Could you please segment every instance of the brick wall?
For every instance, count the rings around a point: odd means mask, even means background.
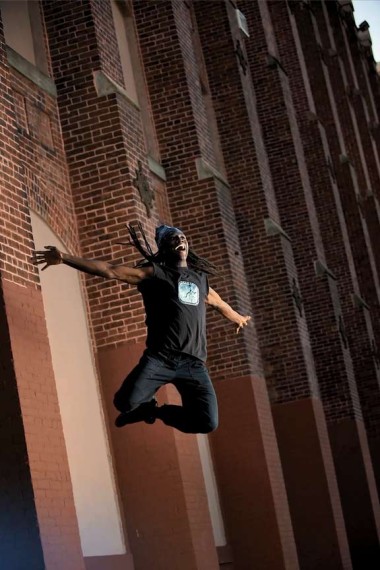
[[[272,18],[278,42],[280,60],[289,78],[287,87],[290,91],[300,130],[293,135],[298,149],[296,153],[300,167],[300,176],[302,183],[302,192],[297,195],[297,184],[292,183],[290,192],[284,192],[284,197],[290,193],[295,196],[290,203],[286,200],[281,201],[285,212],[284,228],[294,237],[296,258],[298,263],[302,289],[305,293],[305,311],[311,331],[312,344],[325,412],[329,421],[357,413],[361,416],[350,355],[342,340],[339,330],[339,318],[341,314],[341,306],[337,284],[335,279],[323,274],[317,277],[315,262],[320,262],[327,267],[329,241],[325,232],[325,226],[333,226],[328,214],[332,207],[332,216],[336,216],[333,190],[327,164],[329,149],[323,129],[315,113],[316,109],[301,45],[297,44],[300,40],[294,18],[285,5],[270,3]],[[308,11],[301,10],[294,4],[291,9],[299,11],[299,18],[306,20],[305,29],[309,22],[310,16]],[[301,32],[304,37],[310,37],[311,30]],[[289,178],[288,167],[284,166],[284,170]],[[311,49],[315,52],[315,40]],[[334,391],[338,385],[339,394]]]
[[[52,66],[56,82],[65,149],[78,226],[81,252],[83,256],[134,264],[140,256],[131,248],[120,247],[116,241],[127,241],[125,223],[141,220],[152,243],[154,230],[161,216],[170,217],[164,185],[149,170],[140,109],[120,92],[121,68],[109,2],[105,0],[101,2],[81,2],[56,6],[55,2],[44,2],[44,10],[52,57]],[[145,564],[164,566],[169,552],[174,563],[190,569],[195,567],[197,556],[207,568],[217,564],[209,515],[204,500],[202,514],[193,504],[193,495],[189,489],[192,484],[202,493],[201,468],[198,450],[193,442],[186,445],[177,443],[172,431],[157,422],[157,426],[149,427],[146,437],[153,447],[158,435],[158,430],[164,431],[155,452],[162,457],[152,476],[155,481],[158,473],[167,474],[167,460],[174,463],[171,481],[159,496],[150,482],[151,459],[141,447],[141,426],[137,426],[138,447],[135,451],[132,470],[125,448],[134,449],[136,432],[132,429],[120,431],[110,428],[127,531],[131,533],[131,542],[135,564],[143,568]],[[103,391],[110,418],[116,416],[112,406],[113,393],[136,361],[136,355],[141,354],[145,337],[144,314],[140,295],[135,288],[87,276],[86,284]],[[158,187],[158,197],[153,205],[150,219],[136,187],[139,160],[149,185]],[[152,508],[161,522],[160,541],[151,542],[148,550],[135,532],[137,523],[141,534],[150,537],[155,528],[153,519],[141,516]],[[115,93],[103,94],[94,83],[95,74],[114,83]],[[166,516],[169,503],[175,505],[171,517]],[[170,401],[173,397],[164,390],[160,396]],[[175,537],[172,531],[174,526],[182,529]],[[120,364],[117,380],[114,372],[116,363]],[[73,33],[77,39],[74,45],[70,40]]]
[[[327,40],[328,31],[323,20],[317,20],[310,12],[296,9],[294,13],[297,23],[297,30],[309,79],[317,116],[310,120],[318,120],[325,158],[318,154],[318,147],[313,150],[313,161],[320,160],[318,174],[314,169],[312,179],[313,187],[318,188],[314,195],[319,214],[319,221],[326,246],[326,257],[327,265],[336,277],[342,310],[343,320],[347,328],[348,338],[353,340],[349,344],[356,377],[360,378],[374,372],[373,363],[368,349],[372,335],[372,324],[366,310],[355,307],[352,301],[352,292],[362,296],[354,260],[354,255],[349,238],[349,233],[342,203],[343,188],[353,188],[350,171],[342,166],[339,161],[343,143],[340,122],[331,85],[329,69],[336,65],[335,59],[327,56],[322,59],[316,46],[320,43],[322,35]],[[328,168],[322,164],[331,160],[333,167],[329,175],[332,192],[327,191],[329,185],[326,177]],[[351,379],[351,391],[354,396],[357,388]],[[315,6],[314,14],[318,16],[321,4]],[[324,54],[328,53],[323,43]],[[311,134],[312,127],[306,127]],[[359,381],[359,386],[363,386],[363,381]],[[306,152],[308,147],[306,138]]]
[[[3,44],[0,52],[1,88],[0,265],[4,300],[0,314],[1,351],[4,355],[4,412],[8,426],[1,451],[9,527],[18,525],[20,542],[9,535],[0,552],[22,563],[21,540],[27,557],[38,567],[82,569],[83,563],[48,343],[37,270],[28,262],[33,243],[28,208],[35,210],[74,254],[134,264],[139,257],[132,248],[115,243],[126,240],[126,222],[142,221],[151,241],[158,221],[170,222],[186,231],[195,250],[215,263],[220,271],[209,282],[237,311],[254,316],[253,323],[239,335],[220,315],[208,312],[209,366],[219,399],[221,424],[211,441],[226,530],[236,569],[270,564],[271,568],[297,569],[294,527],[301,565],[315,548],[319,558],[333,544],[335,567],[350,567],[336,483],[336,469],[341,493],[357,498],[344,513],[347,519],[358,521],[363,543],[371,553],[378,525],[373,475],[362,419],[367,430],[372,458],[379,456],[380,370],[376,360],[379,333],[378,250],[379,207],[377,197],[380,175],[378,130],[365,124],[378,121],[379,85],[367,56],[360,51],[352,21],[342,20],[334,3],[312,2],[312,11],[297,2],[238,2],[248,19],[251,36],[246,41],[237,28],[233,3],[227,1],[135,0],[124,7],[129,28],[136,26],[134,53],[143,110],[123,94],[123,76],[109,0],[82,0],[60,3],[44,0],[40,3],[49,72],[54,78],[57,97],[8,65]],[[167,567],[168,560],[182,568],[215,568],[217,563],[196,441],[157,422],[154,426],[138,425],[125,430],[109,428],[125,527],[132,550],[121,559],[87,559],[87,567],[125,563],[135,568]],[[139,292],[125,285],[83,275],[84,292],[108,418],[113,419],[112,394],[142,352],[145,336],[144,313]],[[155,198],[149,217],[136,186],[139,163]],[[308,532],[306,519],[316,506],[326,533],[317,540]],[[166,182],[149,169],[148,147],[165,168]],[[160,392],[160,401],[178,402],[178,396],[169,388]],[[8,482],[18,473],[23,485],[15,490]],[[351,461],[356,477],[343,481]],[[334,426],[334,466],[329,447]],[[314,261],[318,260],[323,274],[316,276]],[[352,163],[342,164],[340,155],[347,154]],[[374,473],[380,482],[380,461]],[[146,141],[148,131],[157,142]],[[20,509],[28,513],[20,522]],[[149,130],[142,123],[150,117]]]
[[[205,102],[201,95],[201,85],[193,80],[194,74],[177,54],[185,54],[197,65],[190,33],[191,27],[197,25],[202,39],[201,20],[194,21],[187,3],[175,2],[134,2],[135,14],[162,160],[167,174],[167,189],[173,221],[187,233],[195,250],[215,263],[218,268],[218,276],[209,280],[225,300],[242,313],[251,312],[250,297],[242,255],[242,244],[237,227],[237,218],[229,185],[221,180],[220,174],[199,181],[195,160],[200,157],[211,165],[216,164],[215,155],[210,155],[210,132],[204,129]],[[254,325],[246,330],[244,335],[235,336],[233,327],[217,316],[209,315],[209,368],[218,394],[221,411],[221,427],[212,439],[215,463],[228,532],[236,564],[260,564],[268,555],[275,565],[296,563],[293,538],[289,525],[289,515],[285,499],[282,475],[278,467],[278,451],[275,443],[266,390],[261,378],[262,370]],[[274,535],[283,540],[284,551],[269,546],[264,535],[256,552],[251,546],[245,529],[248,522],[252,525],[252,513],[253,497],[250,489],[239,493],[245,472],[254,478],[264,469],[262,476],[267,481],[268,468],[270,480],[276,489],[274,506],[264,489],[260,511],[273,529]],[[228,457],[239,452],[246,458],[238,471],[232,469]],[[165,40],[152,41],[156,27],[165,34]],[[236,407],[236,392],[245,394],[244,403]],[[254,474],[251,458],[260,457]],[[197,17],[203,5],[195,4],[194,9]],[[248,435],[243,442],[238,434],[244,431]],[[206,11],[214,13],[214,8],[208,3]],[[265,455],[268,463],[266,467],[261,461]],[[255,532],[262,532],[255,523]],[[248,374],[257,376],[254,381]]]
[[[93,71],[101,70],[114,80],[120,79],[121,70],[119,59],[117,73],[115,59],[117,44],[108,3],[94,3],[94,16],[91,3],[83,2],[62,6],[58,9],[55,3],[46,2],[44,6],[45,18],[49,36],[55,79],[58,91],[58,100],[66,154],[77,219],[82,256],[134,264],[137,258],[133,250],[116,245],[116,241],[126,241],[126,230],[125,223],[145,218],[145,209],[133,184],[138,159],[143,157],[144,143],[139,113],[137,109],[123,97],[115,94],[98,96],[94,86]],[[137,291],[120,284],[106,282],[95,277],[86,277],[86,281],[96,346],[121,343],[127,339],[143,340],[145,333],[141,303]],[[76,47],[67,45],[67,30],[64,26],[75,21],[75,28],[70,31],[76,38]],[[97,47],[97,36],[108,38],[106,42]],[[133,139],[133,146],[126,143]],[[114,308],[118,306],[117,317]]]
[[[137,2],[135,6],[135,16],[160,148],[162,162],[167,174],[167,190],[174,223],[188,233],[192,247],[201,255],[210,259],[219,267],[217,280],[210,280],[211,285],[216,284],[218,292],[239,310],[250,313],[249,298],[241,261],[235,252],[239,250],[236,231],[236,223],[228,188],[220,181],[212,179],[198,180],[195,159],[200,156],[212,165],[210,133],[204,129],[204,121],[198,122],[197,116],[204,117],[205,110],[199,82],[192,82],[192,77],[178,53],[191,54],[194,61],[194,49],[189,32],[192,24],[190,12],[185,3],[179,2],[169,3]],[[234,353],[234,367],[239,362],[238,372],[242,374],[253,367],[259,372],[259,360],[242,346],[245,341],[243,336],[235,337],[233,327],[229,327],[220,318],[210,317],[212,325],[212,337],[209,344],[210,364],[215,379],[225,377],[226,364],[216,354],[225,353],[230,369],[231,359],[226,356]],[[159,36],[156,42],[146,40],[152,37],[157,26],[163,29],[165,24],[167,30],[165,43]]]
[[[378,541],[376,524],[377,508],[376,488],[373,484],[373,467],[368,458],[368,443],[360,444],[359,427],[355,420],[362,422],[362,413],[349,343],[345,344],[339,325],[342,313],[339,291],[339,283],[329,271],[316,275],[315,259],[324,265],[331,259],[331,242],[327,239],[329,226],[334,224],[337,215],[332,178],[327,163],[330,153],[326,134],[316,114],[315,102],[309,79],[310,73],[317,73],[316,69],[310,70],[304,58],[306,50],[310,50],[308,58],[320,59],[312,23],[313,13],[294,3],[290,4],[290,11],[286,4],[270,2],[272,20],[278,41],[280,60],[287,73],[299,125],[304,155],[298,151],[303,190],[313,198],[307,201],[308,211],[301,214],[302,224],[309,217],[314,228],[315,252],[314,264],[310,254],[314,249],[311,243],[306,249],[307,235],[298,219],[301,200],[295,199],[285,223],[290,223],[286,231],[298,230],[295,240],[296,259],[301,262],[300,275],[302,288],[305,282],[310,286],[306,288],[305,311],[311,333],[312,344],[323,405],[328,424],[329,434],[351,552],[363,551],[363,536],[358,534],[352,520],[362,519],[362,531],[367,524],[367,539],[375,545]],[[348,425],[353,424],[348,430],[352,439],[356,459],[351,458],[356,465],[361,467],[356,476],[355,495],[361,495],[360,503],[362,510],[356,508],[353,514],[352,490],[346,477],[342,449],[342,425],[337,438],[337,428],[339,421]],[[321,293],[322,286],[326,288],[325,297]],[[308,177],[302,174],[307,166]],[[316,87],[319,77],[314,77]],[[291,193],[296,193],[294,185]]]
[[[341,164],[340,168],[349,170],[352,181],[352,191],[341,194],[345,216],[349,232],[355,232],[356,242],[352,242],[359,280],[362,292],[374,307],[374,317],[377,313],[375,308],[378,304],[378,280],[372,247],[368,239],[368,231],[366,222],[361,215],[356,202],[357,196],[361,194],[363,181],[365,180],[359,149],[361,142],[357,137],[356,120],[351,104],[346,92],[349,85],[347,78],[345,60],[345,45],[342,25],[339,16],[330,8],[327,22],[321,20],[323,10],[317,11],[317,19],[321,24],[321,38],[325,48],[339,49],[339,57],[335,58],[334,71],[330,76],[333,92],[336,97],[336,103],[344,144],[344,150],[351,162]],[[329,27],[333,33],[329,33]]]
[[[226,170],[234,173],[236,205],[238,209],[244,196],[246,207],[240,211],[241,219],[246,214],[248,203],[261,206],[265,194],[260,198],[259,191],[271,189],[264,204],[276,205],[278,219],[283,229],[278,237],[262,236],[259,242],[258,232],[264,229],[263,218],[268,217],[268,210],[263,211],[260,225],[251,222],[249,226],[257,231],[255,239],[250,239],[243,245],[246,249],[245,264],[252,277],[250,284],[254,306],[258,317],[258,340],[263,353],[266,375],[273,406],[275,423],[297,545],[301,564],[305,564],[304,554],[311,551],[302,536],[302,528],[306,523],[302,518],[298,497],[297,472],[301,477],[301,471],[295,461],[295,455],[288,454],[288,440],[284,430],[280,430],[281,420],[275,404],[299,401],[319,394],[304,308],[298,304],[296,289],[303,291],[297,269],[304,270],[301,263],[296,270],[297,260],[295,247],[298,253],[302,252],[303,243],[296,242],[298,225],[309,221],[308,212],[295,223],[290,209],[300,202],[296,198],[296,183],[302,194],[298,162],[294,157],[296,141],[298,145],[298,158],[302,160],[299,137],[289,89],[280,66],[273,69],[267,65],[268,50],[273,57],[279,57],[270,16],[265,3],[242,3],[238,5],[247,18],[249,29],[255,31],[244,42],[246,49],[239,58],[240,74],[245,93],[244,99],[238,108],[236,98],[233,107],[221,107],[219,117],[221,128],[228,132],[222,140],[227,154],[233,154],[235,161],[226,158]],[[263,188],[259,186],[253,195],[249,182],[255,172],[250,172],[246,187],[242,188],[239,176],[240,159],[245,166],[247,156],[251,157],[256,147],[261,149],[260,159],[267,154],[265,167],[269,175]],[[342,529],[342,523],[337,488],[333,490],[331,504],[323,484],[320,488],[321,496],[325,496],[327,510],[336,508],[338,528]],[[235,141],[230,135],[235,127],[234,113],[247,112],[242,103],[249,109],[245,126],[240,120]],[[331,458],[323,446],[312,453],[321,453],[326,465],[321,469],[327,468]],[[219,74],[210,51],[209,60],[216,81]],[[224,61],[228,53],[226,48],[222,56],[218,56],[218,62]],[[311,490],[304,486],[304,494],[311,498]],[[215,88],[215,95],[222,106],[222,99]],[[240,141],[241,131],[247,134],[243,137],[244,147]],[[321,543],[317,548],[321,553],[325,547]],[[316,215],[310,227],[315,230]],[[262,262],[256,268],[252,259]],[[286,186],[291,192],[280,194]],[[226,128],[226,113],[231,123]],[[288,434],[291,438],[291,428],[288,421]],[[293,156],[293,161],[286,160],[285,156]],[[323,425],[323,418],[314,418]],[[344,542],[344,532],[338,531]],[[256,210],[256,215],[259,220],[260,212]],[[259,164],[259,171],[263,169],[263,164]],[[274,254],[268,256],[271,247]],[[312,417],[315,410],[309,408]],[[277,275],[272,282],[271,274]],[[239,157],[235,148],[240,149]],[[231,14],[231,21],[236,17]],[[246,138],[250,132],[251,139]]]
[[[379,223],[379,214],[374,197],[380,184],[380,164],[378,150],[370,128],[371,123],[374,119],[372,107],[368,90],[368,68],[365,64],[365,51],[357,39],[350,36],[343,25],[342,34],[343,43],[342,56],[344,65],[347,70],[347,79],[349,87],[352,111],[354,116],[353,120],[361,166],[361,173],[359,170],[361,209],[367,222],[367,226],[378,275],[380,270],[380,253],[376,243],[380,228]]]
[[[367,224],[359,210],[357,202],[358,187],[356,171],[356,165],[360,163],[360,157],[358,153],[347,96],[344,91],[344,80],[340,57],[333,59],[329,64],[328,80],[331,84],[329,90],[329,105],[320,105],[320,113],[326,126],[326,131],[332,153],[333,161],[336,167],[336,175],[349,241],[353,258],[349,260],[352,286],[344,275],[345,268],[344,264],[336,264],[333,270],[343,291],[342,301],[349,342],[351,347],[357,382],[364,418],[370,439],[377,439],[378,428],[376,428],[379,411],[378,372],[372,353],[373,338],[377,338],[378,306],[376,286],[377,276],[371,246],[368,239]],[[321,6],[316,5],[316,19],[321,35],[322,46],[329,46],[332,36],[332,29],[336,30],[336,38],[340,37],[341,22],[337,13],[327,4],[330,14],[324,13]],[[352,290],[369,301],[370,312],[363,308],[358,310],[352,303]],[[340,164],[339,155],[347,149],[350,144],[350,151],[356,159],[355,170],[352,164]],[[373,450],[372,455],[374,466],[377,452]],[[378,466],[374,472],[378,473]],[[330,121],[332,115],[334,122]]]

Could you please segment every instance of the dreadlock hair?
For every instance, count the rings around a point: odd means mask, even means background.
[[[165,258],[161,249],[154,253],[148,241],[141,223],[137,222],[137,228],[142,237],[142,242],[139,237],[136,230],[131,224],[127,224],[127,229],[130,236],[130,245],[134,245],[139,252],[140,252],[144,259],[139,261],[136,265],[136,267],[141,267],[147,265],[147,262],[161,264],[165,265]],[[187,260],[189,266],[193,269],[201,271],[208,274],[215,275],[217,271],[215,265],[204,258],[197,255],[193,250],[189,248]],[[126,242],[116,242],[119,244],[126,245]]]

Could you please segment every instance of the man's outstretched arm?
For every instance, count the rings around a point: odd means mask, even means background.
[[[53,265],[65,264],[78,270],[90,274],[102,277],[108,279],[117,279],[133,285],[136,285],[144,279],[152,275],[152,267],[134,268],[122,265],[116,265],[100,260],[90,260],[70,255],[62,252],[53,246],[45,246],[45,249],[41,251],[35,251],[31,260],[36,265],[44,264],[42,271]]]
[[[222,300],[220,296],[216,291],[209,287],[209,293],[205,300],[210,306],[222,314],[223,316],[237,325],[237,329],[236,332],[238,333],[242,327],[247,326],[249,321],[251,320],[251,316],[243,316],[236,312],[229,304]]]

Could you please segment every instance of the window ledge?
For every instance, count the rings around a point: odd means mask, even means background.
[[[323,263],[319,260],[314,260],[314,265],[315,273],[317,277],[322,277],[327,276],[333,280],[336,281],[337,279],[334,273]]]
[[[359,309],[364,308],[368,310],[369,312],[370,308],[370,307],[362,297],[355,293],[353,293],[351,294],[354,306]]]
[[[196,168],[199,180],[202,180],[210,178],[215,178],[221,182],[227,187],[229,188],[229,185],[223,175],[202,158],[199,157],[195,159],[196,164]]]
[[[42,72],[34,65],[10,47],[6,46],[7,59],[10,66],[26,77],[44,91],[53,97],[57,97],[57,92],[55,84],[53,80]]]
[[[133,106],[138,110],[140,110],[139,106],[136,102],[131,99],[126,90],[110,78],[101,70],[97,70],[93,72],[94,83],[97,94],[99,97],[104,96],[111,94],[119,94],[124,98]]]
[[[164,169],[153,157],[149,156],[148,157],[148,164],[150,171],[156,175],[159,178],[164,181],[167,179],[166,174]]]
[[[269,217],[264,219],[264,223],[267,236],[281,235],[282,236],[290,242],[291,242],[291,238],[289,236],[277,222],[276,222]]]

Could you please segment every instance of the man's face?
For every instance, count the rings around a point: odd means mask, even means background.
[[[187,258],[189,249],[187,240],[185,235],[181,232],[177,231],[172,231],[165,239],[162,247],[164,254],[172,259],[183,260],[185,261]]]

